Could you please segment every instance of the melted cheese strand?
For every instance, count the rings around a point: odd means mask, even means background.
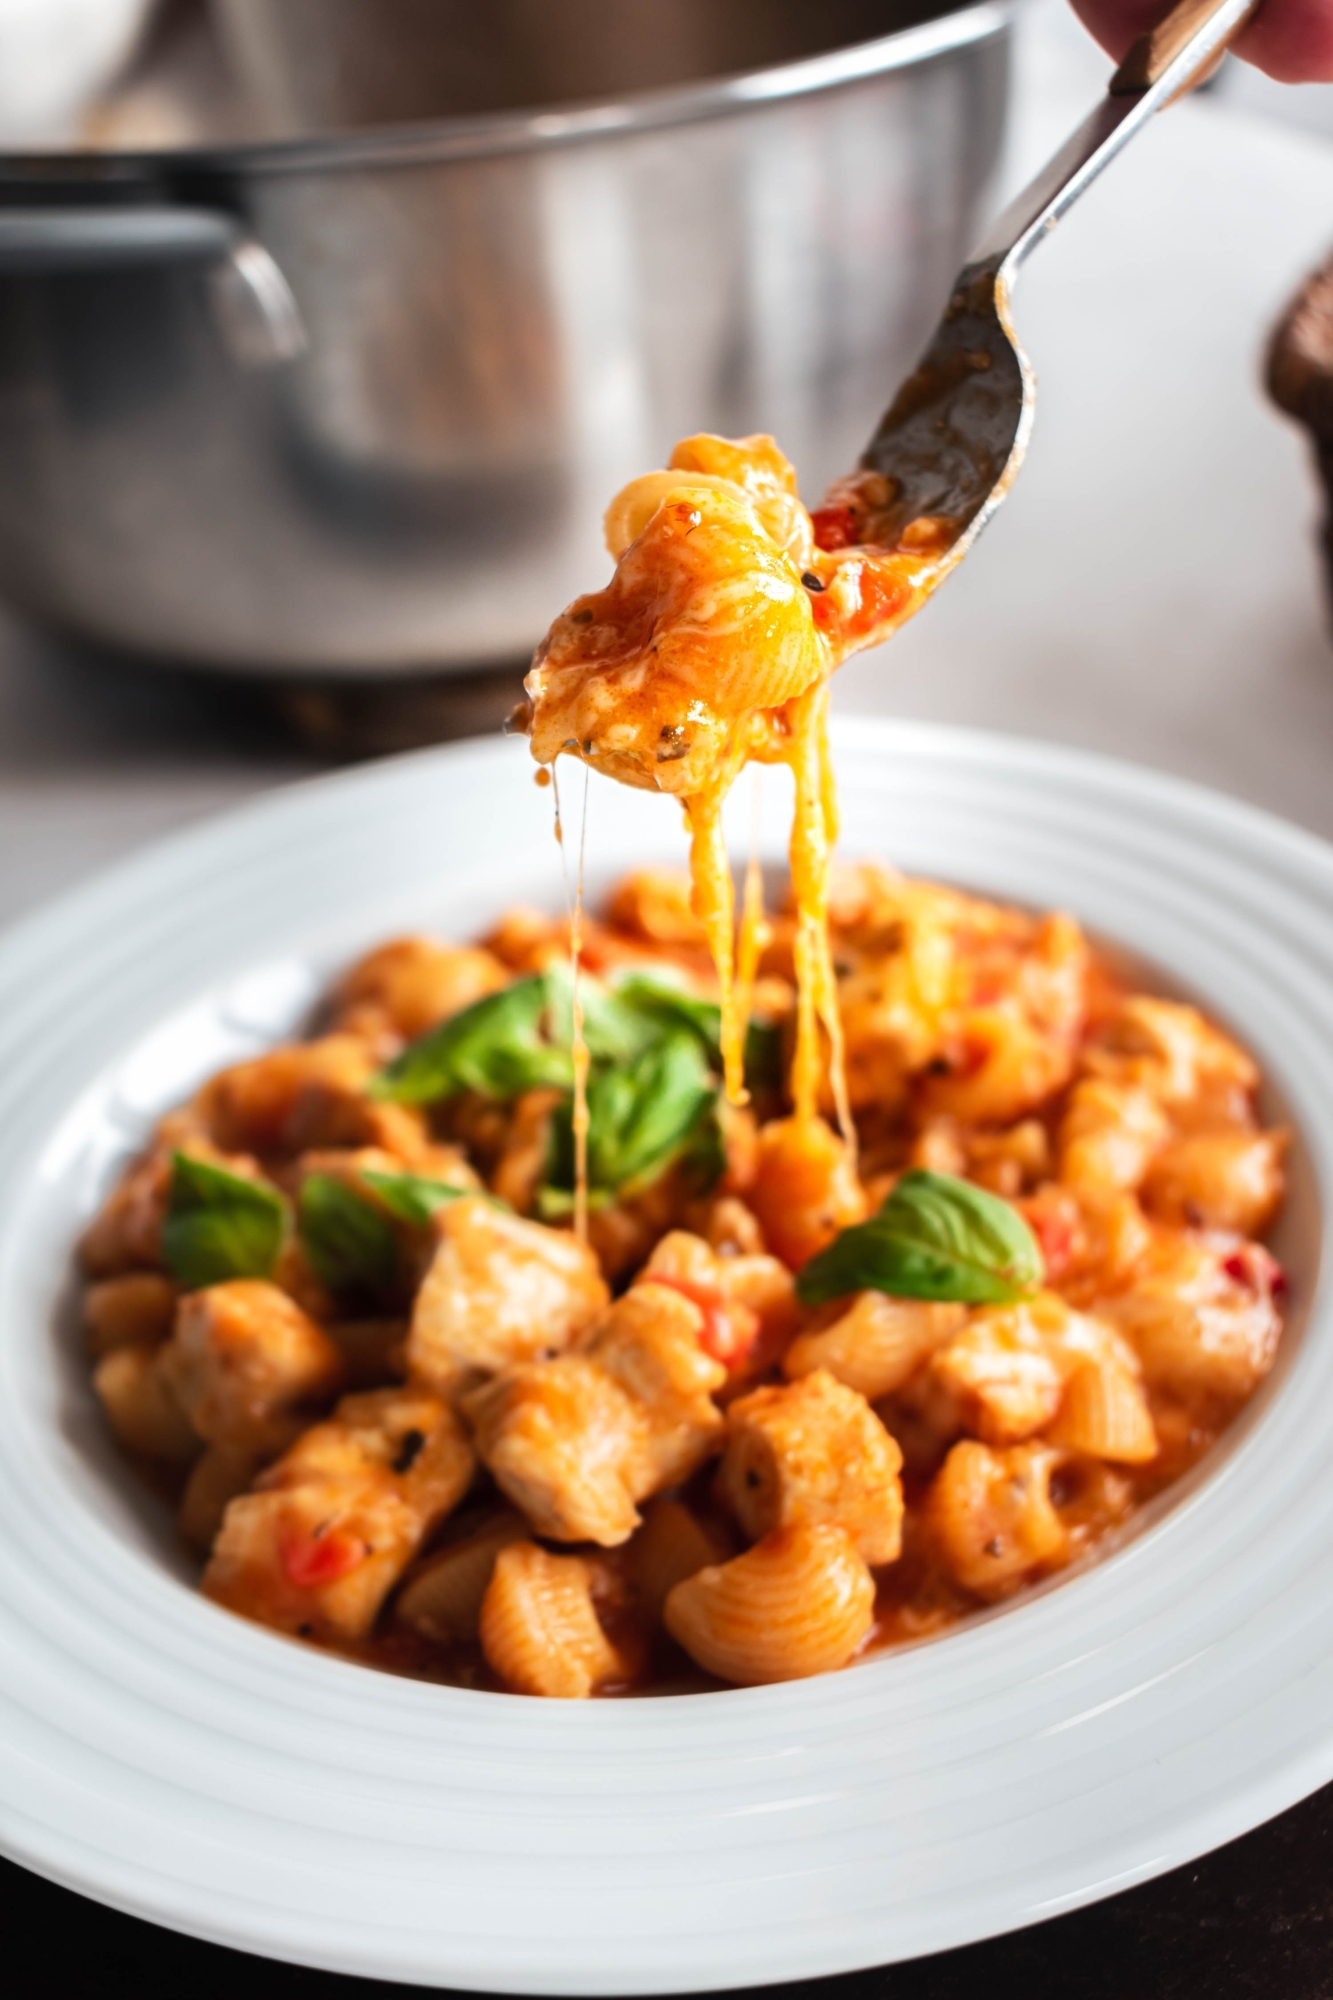
[[[820,769],[820,789],[824,816],[826,840],[830,856],[838,841],[840,830],[840,820],[828,722],[829,702],[826,698],[823,717],[817,732]]]
[[[759,767],[754,764],[751,768],[751,813],[750,844],[737,945],[737,1009],[743,1046],[752,1011],[754,988],[760,959],[773,934],[765,914],[763,878],[760,859],[761,775]]]
[[[691,901],[694,913],[704,930],[717,973],[721,1016],[720,1039],[726,1097],[731,1104],[742,1105],[749,1101],[744,1082],[744,1029],[740,1018],[734,974],[734,892],[722,821],[722,809],[733,773],[728,769],[709,790],[690,796],[684,802],[691,833],[690,861]]]
[[[857,1137],[846,1092],[843,1031],[828,936],[828,888],[830,845],[826,815],[830,778],[827,744],[828,688],[822,683],[791,704],[793,732],[790,760],[797,790],[790,845],[790,872],[797,913],[795,949],[798,993],[796,1050],[792,1068],[792,1093],[797,1120],[807,1123],[817,1118],[821,1066],[820,1025],[828,1039],[830,1084],[840,1130],[854,1166]]]
[[[558,758],[549,766],[554,804],[554,834],[560,849],[569,931],[572,1017],[571,1054],[574,1099],[571,1119],[575,1150],[574,1231],[582,1242],[587,1238],[587,1135],[588,1131],[587,1082],[590,1058],[585,1039],[581,987],[581,955],[588,788],[588,768],[584,765],[584,790],[576,889],[571,892],[559,791]]]
[[[818,718],[815,730],[825,842],[825,887],[819,926],[819,1008],[829,1042],[829,1067],[830,1087],[840,1133],[846,1145],[852,1169],[856,1169],[858,1140],[846,1084],[845,1039],[828,925],[828,875],[840,828],[840,822],[829,732],[830,690],[826,682],[820,693]]]
[[[588,1184],[587,1165],[589,1118],[587,1091],[590,1056],[584,1033],[584,1016],[581,987],[581,963],[589,773],[585,763],[576,887],[570,930],[572,996],[572,1037],[573,1091],[572,1129],[575,1155],[574,1231],[580,1241],[587,1241],[588,1219]]]

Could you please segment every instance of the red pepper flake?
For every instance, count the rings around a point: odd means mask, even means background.
[[[1256,1294],[1267,1293],[1270,1297],[1286,1292],[1288,1282],[1285,1272],[1263,1245],[1248,1243],[1222,1260],[1222,1270],[1235,1283]]]
[[[367,1551],[363,1540],[342,1530],[320,1527],[310,1534],[292,1534],[283,1537],[280,1544],[281,1559],[289,1581],[298,1589],[316,1589],[336,1581],[346,1575],[362,1561]]]
[[[834,550],[855,546],[858,540],[858,524],[856,514],[850,506],[844,504],[813,511],[811,519],[816,545],[823,550]]]

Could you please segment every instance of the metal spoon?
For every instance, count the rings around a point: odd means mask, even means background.
[[[939,327],[913,373],[903,382],[861,460],[861,470],[834,490],[852,501],[860,518],[855,540],[894,549],[908,524],[928,519],[942,570],[960,559],[1005,497],[1024,456],[1034,413],[1035,378],[1010,324],[1010,294],[1018,269],[1069,207],[1157,110],[1202,78],[1254,10],[1256,0],[1180,0],[1160,24],[1139,38],[1111,80],[1105,98],[1059,152],[993,224],[974,258],[961,271]]]

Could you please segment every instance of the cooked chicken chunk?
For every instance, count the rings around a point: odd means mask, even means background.
[[[235,1280],[186,1295],[179,1304],[173,1338],[161,1352],[159,1365],[198,1435],[209,1443],[270,1454],[285,1447],[320,1402],[332,1397],[343,1384],[343,1363],[335,1343],[284,1293],[263,1280]]]
[[[483,948],[451,946],[425,936],[409,936],[389,941],[356,962],[341,980],[335,994],[336,1022],[342,1031],[362,1035],[379,1029],[401,1040],[415,1040],[443,1020],[499,988],[508,978],[504,966]]]
[[[455,1393],[510,1365],[564,1349],[606,1305],[608,1294],[592,1251],[572,1234],[508,1214],[481,1197],[466,1197],[450,1203],[439,1217],[440,1242],[416,1299],[407,1348],[409,1373],[443,1393]]]
[[[711,1397],[727,1380],[727,1368],[704,1349],[704,1309],[675,1289],[645,1279],[612,1306],[589,1338],[584,1353],[636,1400],[645,1419],[646,1435],[643,1464],[635,1480],[635,1499],[687,1479],[720,1443],[724,1422]]]
[[[312,1428],[261,1477],[256,1489],[229,1504],[204,1580],[204,1591],[229,1608],[289,1632],[336,1642],[360,1639],[368,1633],[386,1595],[428,1534],[460,1500],[472,1477],[474,1459],[457,1419],[440,1398],[408,1389],[391,1389],[345,1398],[331,1419]]]
[[[610,1548],[628,1539],[639,1521],[635,1500],[645,1489],[649,1459],[649,1426],[644,1408],[604,1369],[585,1356],[571,1354],[516,1367],[465,1396],[462,1407],[473,1428],[478,1453],[502,1490],[525,1514],[538,1534],[560,1541],[591,1541]]]
[[[746,1533],[756,1540],[777,1528],[826,1524],[845,1529],[863,1560],[871,1565],[893,1562],[900,1553],[902,1524],[901,1451],[862,1396],[818,1370],[787,1386],[761,1388],[731,1405],[727,1413],[727,1440],[720,1476],[722,1490]]]

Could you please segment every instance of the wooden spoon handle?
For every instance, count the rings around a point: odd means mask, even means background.
[[[1139,37],[1131,47],[1108,86],[1110,95],[1137,93],[1154,85],[1198,31],[1222,8],[1226,0],[1179,0],[1162,21]],[[1226,46],[1246,24],[1256,8],[1252,7],[1233,25],[1221,49],[1210,54],[1204,67],[1209,69],[1218,61]]]

